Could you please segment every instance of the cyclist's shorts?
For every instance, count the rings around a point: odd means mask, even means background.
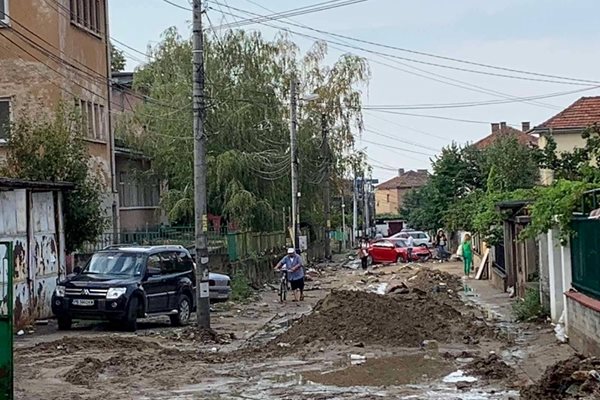
[[[304,278],[301,278],[297,280],[292,280],[290,281],[290,285],[292,290],[303,290],[304,288]]]

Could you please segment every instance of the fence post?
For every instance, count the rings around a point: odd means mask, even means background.
[[[238,260],[237,243],[237,234],[233,233],[228,233],[227,236],[227,243],[229,262],[233,262]]]

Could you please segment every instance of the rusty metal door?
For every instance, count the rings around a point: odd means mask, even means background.
[[[12,243],[8,242],[0,242],[0,400],[8,400],[13,399],[13,299],[13,285],[12,280],[14,267],[13,264]]]

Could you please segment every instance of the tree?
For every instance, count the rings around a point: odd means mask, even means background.
[[[111,41],[110,45],[111,61],[111,72],[115,73],[116,72],[120,72],[124,70],[126,65],[126,60],[123,51],[115,47]]]
[[[340,182],[355,159],[348,156],[354,140],[354,134],[362,125],[360,94],[357,88],[369,78],[368,66],[362,58],[345,54],[331,66],[324,65],[327,47],[319,42],[300,60],[297,47],[283,35],[269,42],[258,33],[231,31],[217,40],[205,39],[206,98],[207,104],[205,129],[208,136],[207,164],[208,208],[210,213],[222,215],[242,228],[266,230],[281,226],[283,216],[290,204],[289,115],[289,89],[292,76],[297,76],[302,84],[299,93],[319,93],[319,102],[300,104],[298,142],[300,161],[301,214],[303,223],[321,224],[323,212],[322,187],[324,167],[321,149],[321,112],[329,116],[330,147],[332,151],[334,182]],[[165,31],[162,41],[150,50],[152,61],[137,71],[134,87],[155,100],[146,102],[137,109],[126,142],[141,149],[152,159],[153,172],[168,182],[169,190],[161,201],[172,222],[189,223],[193,214],[193,173],[191,83],[192,76],[191,43],[173,28]]]
[[[102,199],[104,191],[99,176],[89,166],[90,157],[83,137],[83,127],[80,116],[60,105],[54,116],[48,115],[36,116],[35,118],[21,117],[12,124],[8,141],[8,150],[7,159],[1,169],[2,174],[14,178],[39,181],[65,181],[75,184],[74,190],[65,192],[64,199],[66,251],[71,252],[77,249],[85,242],[95,240],[108,224],[102,208]]]

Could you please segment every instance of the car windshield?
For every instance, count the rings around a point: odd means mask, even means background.
[[[107,253],[97,253],[93,255],[83,272],[83,273],[88,274],[126,275],[131,276],[137,276],[141,275],[144,263],[145,255],[138,253],[114,252]]]

